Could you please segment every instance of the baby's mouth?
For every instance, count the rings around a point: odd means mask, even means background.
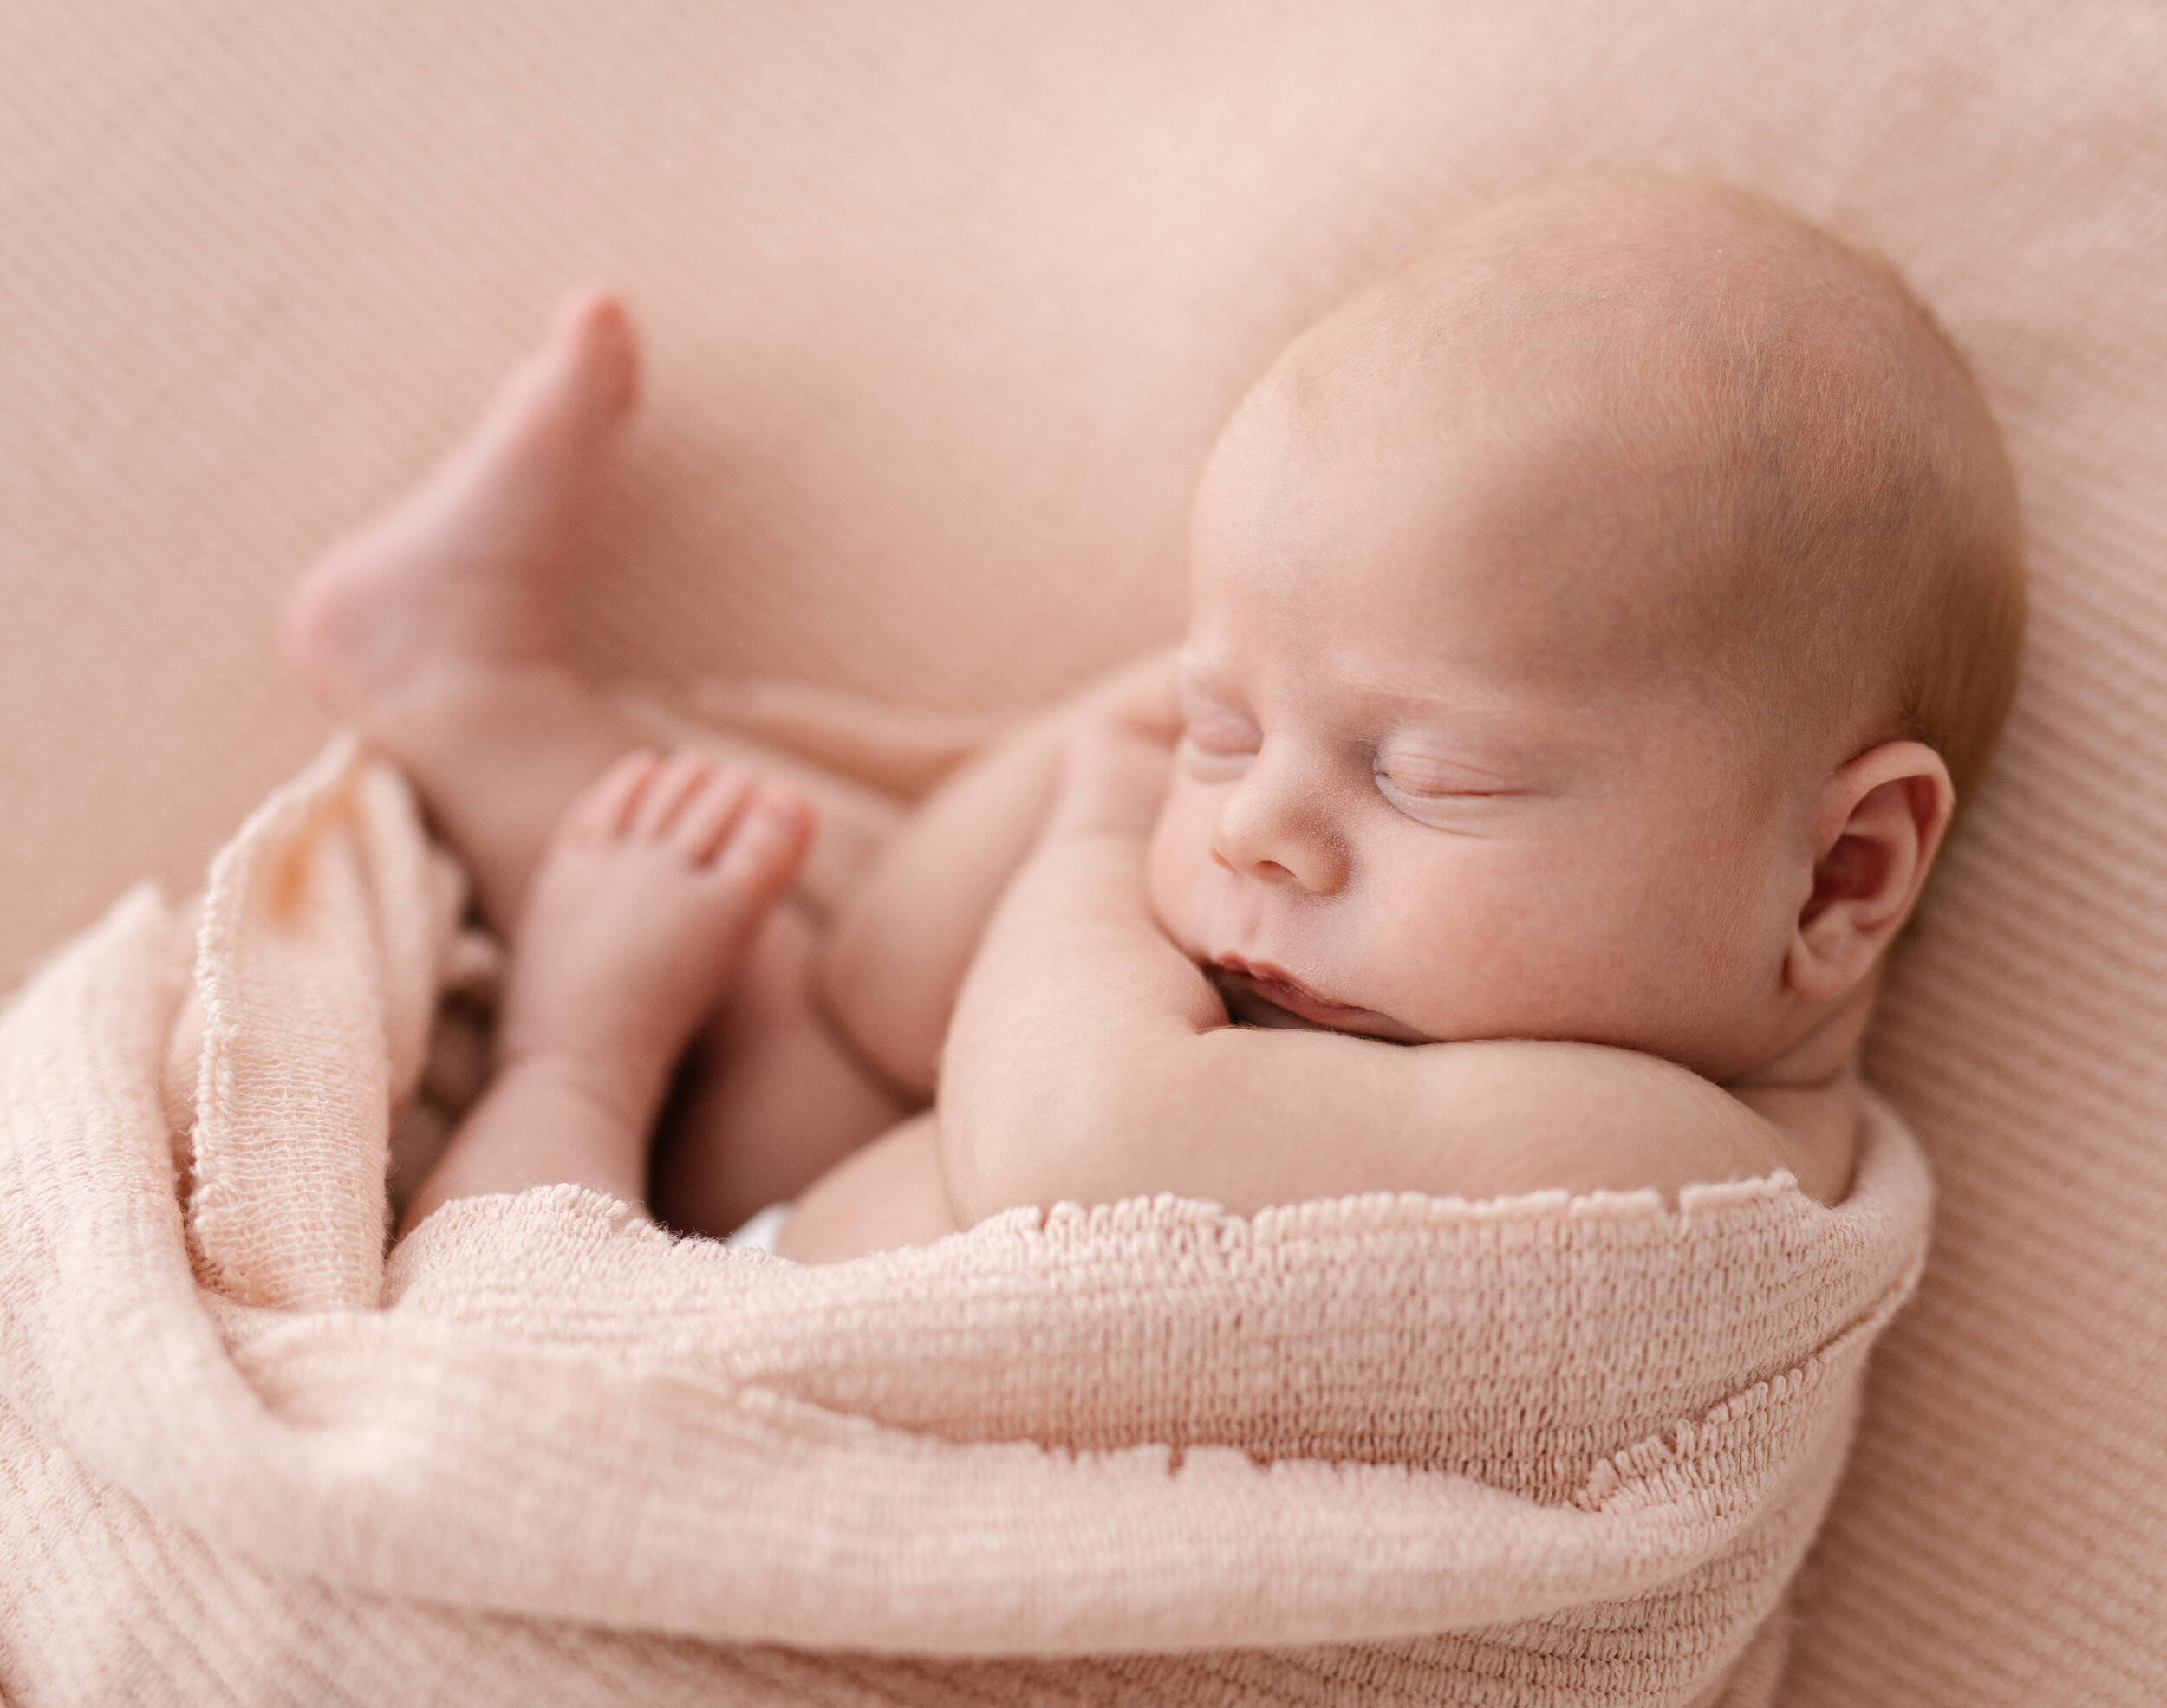
[[[1417,1036],[1389,1017],[1363,1008],[1338,1003],[1310,989],[1277,965],[1228,954],[1216,957],[1210,964],[1214,979],[1233,1018],[1243,1023],[1271,1027],[1309,1027],[1404,1042],[1417,1041]]]

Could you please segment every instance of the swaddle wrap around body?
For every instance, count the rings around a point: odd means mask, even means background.
[[[49,964],[0,1021],[0,1195],[4,1195],[1,1553],[17,1600],[4,1635],[7,1685],[27,1703],[151,1693],[274,1702],[327,1678],[350,1701],[951,1700],[1767,1701],[1781,1662],[1782,1598],[1841,1471],[1871,1342],[1913,1286],[1924,1250],[1929,1191],[1921,1157],[1893,1114],[1871,1101],[1854,1192],[1832,1209],[1780,1178],[1655,1194],[1542,1194],[1482,1203],[1376,1194],[1237,1217],[1176,1198],[1010,1213],[939,1244],[818,1269],[665,1232],[595,1193],[567,1185],[446,1205],[384,1262],[390,1113],[418,1084],[460,893],[396,773],[343,742],[262,808],[217,862],[195,927],[140,891]]]

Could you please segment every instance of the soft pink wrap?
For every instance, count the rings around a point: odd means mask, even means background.
[[[134,893],[29,987],[0,1027],[0,1191],[14,1227],[0,1254],[12,1407],[0,1444],[0,1559],[15,1591],[8,1681],[25,1703],[153,1694],[274,1701],[300,1668],[364,1702],[577,1700],[605,1673],[650,1701],[706,1683],[735,1699],[824,1700],[844,1678],[875,1701],[982,1700],[989,1656],[1053,1693],[1118,1663],[1125,1701],[1223,1700],[1230,1669],[1276,1690],[1304,1678],[1333,1700],[1494,1701],[1511,1685],[1559,1703],[1667,1702],[1765,1701],[1785,1636],[1780,1598],[1830,1497],[1850,1439],[1867,1348],[1916,1280],[1929,1208],[1924,1165],[1899,1123],[1874,1105],[1856,1192],[1831,1211],[1778,1179],[1687,1192],[1467,1202],[1378,1194],[1234,1218],[1175,1198],[1007,1215],[939,1244],[820,1269],[668,1235],[598,1195],[569,1185],[452,1205],[382,1262],[389,1115],[415,1090],[460,890],[392,770],[343,742],[258,811],[213,867],[189,974],[184,926],[149,892]],[[774,1678],[745,1643],[949,1659],[797,1658]]]

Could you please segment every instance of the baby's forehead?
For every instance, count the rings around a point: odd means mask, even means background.
[[[1637,218],[1622,233],[1604,221],[1556,222],[1528,241],[1516,226],[1446,244],[1388,276],[1291,346],[1229,428],[1251,492],[1353,487],[1374,503],[1476,506],[1487,522],[1536,534],[1611,529],[1648,562],[1697,586],[1740,555],[1793,550],[1830,516],[1871,509],[1891,470],[1871,449],[1919,412],[1919,387],[1874,280],[1847,277],[1864,267],[1782,227],[1741,234],[1721,221]]]
[[[1287,365],[1230,432],[1227,470],[1200,495],[1200,515],[1235,511],[1258,529],[1300,531],[1324,525],[1364,536],[1419,535],[1438,557],[1493,562],[1514,597],[1534,597],[1527,575],[1560,562],[1574,570],[1576,600],[1598,596],[1632,568],[1643,597],[1648,573],[1703,583],[1765,519],[1783,477],[1763,443],[1773,432],[1750,393],[1697,349],[1655,334],[1641,345],[1600,327],[1517,349],[1422,347],[1421,361],[1395,367],[1354,346],[1319,350],[1311,362]],[[1387,555],[1401,580],[1417,583],[1432,570],[1428,555]]]
[[[1755,567],[1769,507],[1754,469],[1687,411],[1645,411],[1627,428],[1569,408],[1535,412],[1489,409],[1475,431],[1461,418],[1448,447],[1430,440],[1420,419],[1308,438],[1286,456],[1263,458],[1200,509],[1195,601],[1200,617],[1246,629],[1266,621],[1311,645],[1389,660],[1389,680],[1418,698],[1426,681],[1467,684],[1472,668],[1572,703],[1643,695],[1727,699],[1745,672],[1740,657],[1788,622]]]
[[[1731,499],[1689,490],[1693,478],[1603,464],[1599,451],[1518,442],[1462,462],[1446,475],[1418,458],[1401,478],[1384,456],[1356,457],[1305,490],[1301,472],[1260,469],[1200,509],[1191,606],[1201,634],[1271,633],[1280,646],[1359,659],[1372,680],[1413,696],[1480,680],[1559,691],[1572,697],[1676,685],[1684,679],[1714,678],[1724,654],[1765,627],[1770,615],[1755,580],[1734,573],[1747,524],[1731,525]]]

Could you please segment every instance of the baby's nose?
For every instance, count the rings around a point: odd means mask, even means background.
[[[1313,895],[1331,895],[1344,886],[1348,873],[1348,855],[1318,791],[1282,766],[1270,765],[1261,756],[1224,798],[1214,828],[1212,858],[1232,871],[1270,883],[1291,882]]]

